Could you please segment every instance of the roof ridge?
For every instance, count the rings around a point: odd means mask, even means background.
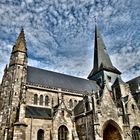
[[[140,78],[140,75],[136,77],[131,79],[125,83],[128,83],[132,81],[138,79],[136,78]]]

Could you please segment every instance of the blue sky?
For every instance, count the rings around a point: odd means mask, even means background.
[[[140,6],[140,0],[72,0],[1,0],[0,3],[0,79],[1,79],[5,65],[8,61],[10,56],[12,46],[13,46],[22,26],[24,27],[25,32],[29,58],[28,61],[29,65],[68,74],[85,78],[87,77],[91,70],[93,65],[94,32],[95,23],[94,20],[94,16],[96,16],[99,27],[107,49],[114,65],[122,72],[122,76],[125,81],[140,75]]]

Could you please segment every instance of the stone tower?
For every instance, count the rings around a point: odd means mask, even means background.
[[[23,102],[24,102],[25,92],[24,94],[26,72],[27,66],[27,51],[25,37],[23,28],[20,33],[14,46],[13,47],[12,52],[10,57],[10,61],[8,66],[6,65],[2,82],[1,86],[2,86],[1,96],[4,100],[3,104],[2,105],[2,109],[3,117],[1,118],[3,123],[2,126],[5,126],[1,129],[5,130],[4,135],[5,134],[7,138],[13,137],[13,131],[15,122],[19,121],[20,104]],[[6,129],[4,128],[5,127],[6,127]]]
[[[102,89],[105,83],[109,86],[107,87],[110,88],[112,82],[113,84],[117,77],[120,77],[121,72],[116,68],[113,65],[107,52],[104,42],[100,33],[97,25],[95,25],[95,37],[94,54],[94,66],[91,72],[88,77],[88,79],[97,81],[97,83]]]
[[[94,95],[95,104],[95,108],[93,108],[93,109],[95,113],[94,118],[94,124],[100,124],[96,126],[97,131],[101,131],[102,130],[107,131],[112,134],[112,138],[116,140],[116,135],[117,131],[111,132],[110,130],[106,130],[107,128],[107,125],[114,125],[113,122],[118,122],[119,125],[122,129],[124,134],[123,137],[125,139],[130,139],[130,136],[127,135],[128,132],[130,135],[130,121],[129,123],[130,114],[127,103],[129,99],[132,99],[129,89],[129,85],[122,81],[121,76],[121,72],[115,67],[114,67],[108,54],[103,40],[100,33],[97,24],[95,27],[95,35],[94,56],[94,67],[88,77],[88,79],[96,81],[100,88],[100,91]],[[106,140],[107,139],[112,139],[104,135],[102,136],[100,134],[96,133],[95,134],[97,139],[99,139],[102,137]],[[110,126],[108,126],[108,127],[112,127]]]

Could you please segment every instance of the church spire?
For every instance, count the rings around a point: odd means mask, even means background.
[[[27,64],[27,53],[26,42],[23,28],[22,28],[20,33],[18,37],[14,46],[13,47],[11,55],[10,60],[9,66],[18,65],[22,65],[26,66]]]
[[[107,52],[104,42],[98,28],[97,23],[95,26],[95,44],[94,48],[95,46],[94,51],[94,67],[89,76],[87,77],[90,78],[100,71],[103,70],[105,70],[113,72],[119,74],[121,74],[121,72],[114,67]]]
[[[24,29],[22,28],[20,33],[15,44],[13,48],[12,53],[19,52],[17,51],[22,52],[26,53],[27,51],[25,38],[24,31]]]

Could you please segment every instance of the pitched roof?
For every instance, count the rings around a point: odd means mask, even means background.
[[[95,43],[94,48],[95,46],[94,51],[94,67],[89,76],[87,77],[89,78],[91,77],[98,72],[103,69],[114,72],[120,74],[121,72],[114,67],[108,54],[103,40],[98,28],[97,24],[95,27]]]
[[[131,92],[132,92],[132,94],[136,92],[137,91],[139,87],[137,86],[140,86],[140,76],[137,77],[128,81],[127,83],[129,84]]]
[[[139,102],[140,98],[140,76],[137,77],[128,81],[127,83],[129,84],[130,90],[136,102],[139,109],[140,109],[140,100]]]
[[[36,107],[32,106],[26,106],[25,112],[25,116],[26,118],[30,118],[31,116],[31,118],[42,119],[51,119],[51,109],[49,108]]]
[[[88,92],[97,91],[98,89],[98,87],[95,81],[84,79],[67,75],[55,72],[50,71],[37,68],[29,66],[27,68],[27,83],[32,84],[50,87],[55,88],[60,88],[66,90],[81,92],[87,91]]]

